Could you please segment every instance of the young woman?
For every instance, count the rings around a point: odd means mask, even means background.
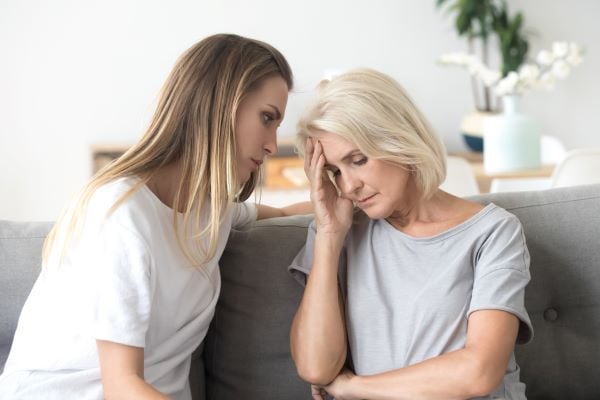
[[[278,51],[266,43],[234,35],[215,35],[200,41],[180,57],[163,88],[156,112],[143,138],[119,159],[98,173],[55,226],[45,244],[42,271],[23,309],[10,354],[0,381],[0,399],[189,399],[188,374],[191,354],[204,338],[214,311],[220,288],[218,261],[232,226],[242,225],[255,219],[306,211],[306,206],[278,209],[242,203],[254,190],[264,157],[276,152],[276,131],[284,116],[289,91],[292,87],[292,74],[288,63]]]
[[[327,392],[339,400],[360,399],[440,399],[493,398],[523,399],[526,395],[513,354],[515,343],[529,341],[533,330],[524,305],[524,289],[529,280],[529,258],[521,225],[515,216],[492,204],[485,206],[453,196],[438,189],[445,177],[445,149],[403,89],[390,77],[372,70],[354,70],[321,85],[316,99],[299,123],[299,144],[305,155],[305,170],[311,182],[311,197],[315,210],[315,220],[310,229],[306,246],[295,259],[292,268],[308,274],[304,295],[292,325],[291,349],[300,377],[313,384],[313,398],[321,398]],[[352,370],[346,367],[349,358]]]

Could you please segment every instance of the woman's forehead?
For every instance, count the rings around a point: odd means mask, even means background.
[[[312,135],[313,138],[319,141],[322,145],[324,154],[326,159],[331,162],[338,161],[354,152],[360,152],[357,146],[339,135],[331,132],[319,131]]]

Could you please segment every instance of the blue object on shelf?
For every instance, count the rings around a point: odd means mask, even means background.
[[[463,137],[467,147],[473,151],[478,152],[483,152],[483,136],[471,135],[463,132]]]

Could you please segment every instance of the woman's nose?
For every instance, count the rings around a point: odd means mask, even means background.
[[[338,184],[342,192],[346,195],[351,195],[355,193],[361,186],[361,181],[358,179],[350,175],[346,175],[341,177],[341,185]]]
[[[277,135],[276,130],[273,130],[273,132],[269,134],[267,140],[264,145],[264,150],[267,155],[273,155],[277,153]]]

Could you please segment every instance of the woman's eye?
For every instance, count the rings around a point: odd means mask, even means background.
[[[339,169],[337,170],[331,171],[332,175],[335,177],[337,177],[341,175],[341,171]]]
[[[359,159],[352,162],[356,165],[364,165],[367,161],[368,159],[365,157]]]
[[[274,117],[268,113],[263,113],[262,116],[263,121],[266,125],[267,124],[271,122],[274,121]]]

